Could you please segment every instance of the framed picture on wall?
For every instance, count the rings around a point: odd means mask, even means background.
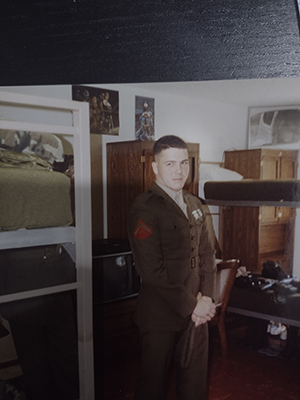
[[[139,96],[135,96],[135,140],[155,140],[154,121],[154,98],[148,98]]]
[[[258,107],[249,108],[248,146],[250,148],[273,147],[280,147],[288,149],[296,149],[300,148],[300,105],[298,106],[274,107]]]
[[[119,92],[117,91],[110,90],[93,87],[78,85],[80,86],[72,85],[72,99],[76,101],[89,102],[90,118],[90,133],[98,134],[119,135]]]

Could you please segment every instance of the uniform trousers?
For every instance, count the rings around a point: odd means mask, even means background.
[[[191,361],[187,368],[183,368],[180,362],[184,348],[185,338],[187,330],[176,332],[145,332],[141,333],[141,349],[142,365],[140,374],[137,380],[134,400],[164,400],[167,388],[166,388],[169,369],[171,362],[174,362],[176,370],[176,391],[178,400],[206,400],[207,373],[208,353],[208,327],[206,323],[195,328],[194,346]]]

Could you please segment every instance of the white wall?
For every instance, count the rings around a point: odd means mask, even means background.
[[[45,123],[46,124],[55,122],[56,125],[69,126],[73,126],[73,114],[69,111],[64,111],[55,109],[51,110],[47,110],[42,108],[35,109],[35,108],[22,105],[23,106],[14,105],[12,108],[11,104],[6,105],[1,103],[0,108],[0,118],[3,117],[13,120],[23,122]],[[43,96],[45,97],[58,99],[71,100],[70,93],[70,87],[64,86],[56,88],[51,86],[45,87],[24,86],[22,87],[4,88],[0,88],[1,91],[11,92],[29,95]]]
[[[50,85],[48,86],[22,86],[4,87],[0,87],[1,91],[6,92],[10,92],[30,95],[41,96],[57,99],[63,99],[70,100],[72,99],[71,86],[69,85]]]
[[[155,139],[167,134],[172,134],[180,136],[186,141],[200,144],[200,155],[201,161],[222,161],[224,151],[231,149],[242,149],[247,148],[247,129],[248,109],[247,105],[240,105],[232,103],[212,101],[209,91],[209,83],[205,81],[204,86],[210,100],[206,100],[201,90],[201,96],[189,96],[188,90],[184,95],[177,95],[175,86],[174,93],[164,93],[158,84],[153,85],[124,84],[93,84],[89,86],[119,91],[120,115],[120,131],[118,136],[103,135],[103,155],[104,197],[104,238],[106,235],[106,142],[134,140],[135,134],[135,96],[143,96],[155,99]],[[2,90],[64,99],[71,99],[71,85],[62,85],[60,86],[39,86],[7,87]],[[294,261],[294,274],[300,277],[300,249],[297,245],[300,238],[300,219],[298,215],[296,222],[295,250]],[[250,80],[248,90],[251,90],[252,84]],[[238,82],[233,80],[233,85],[238,86]],[[202,84],[198,82],[200,92]],[[260,89],[264,91],[263,84]],[[245,80],[240,83],[245,85]],[[256,86],[256,93],[259,98]],[[280,91],[277,97],[280,98]],[[217,225],[215,227],[217,233]]]
[[[102,85],[92,85],[119,91],[120,113],[120,131],[118,136],[107,135],[103,136],[103,158],[104,192],[104,213],[105,235],[107,234],[106,225],[107,225],[106,214],[106,143],[118,141],[134,140],[135,134],[135,96],[149,97],[155,99],[155,138],[157,139],[165,135],[172,134],[182,137],[185,141],[200,144],[200,155],[201,161],[222,161],[224,150],[235,148],[236,149],[242,149],[246,147],[247,141],[247,128],[248,108],[245,106],[240,106],[218,102],[206,101],[200,98],[185,96],[167,93],[153,89],[140,89],[135,85],[109,85],[105,87]],[[217,219],[214,218],[216,234],[218,230]]]
[[[135,96],[149,97],[155,99],[155,135],[156,139],[168,134],[178,135],[188,142],[200,143],[200,155],[202,160],[219,161],[222,159],[223,151],[229,148],[241,149],[246,147],[247,143],[247,129],[248,107],[205,100],[200,98],[185,96],[167,93],[153,89],[151,90],[139,89],[137,85],[107,85],[106,88],[119,91],[120,103],[120,132],[118,137],[108,135],[104,137],[106,143],[115,141],[134,140],[134,134]],[[106,85],[92,85],[95,86],[103,87]]]
[[[118,136],[107,135],[102,137],[104,144],[108,142],[134,140],[135,118],[135,95],[155,98],[155,139],[167,134],[177,135],[189,142],[200,143],[200,156],[202,161],[221,161],[224,149],[244,149],[247,144],[247,107],[221,102],[207,101],[200,98],[185,96],[180,96],[165,94],[160,91],[152,90],[138,89],[137,85],[90,85],[119,91],[120,113],[120,132]],[[72,96],[70,84],[59,86],[38,86],[4,87],[2,91],[30,94],[70,100]],[[103,163],[107,162],[104,156]]]

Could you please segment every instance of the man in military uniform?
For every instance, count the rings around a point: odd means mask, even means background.
[[[212,299],[215,279],[215,252],[208,235],[201,202],[197,197],[182,189],[189,174],[188,150],[185,142],[176,136],[164,136],[156,142],[153,149],[154,161],[152,165],[156,180],[151,189],[137,197],[129,211],[128,222],[128,234],[136,268],[142,280],[138,300],[136,318],[141,334],[141,345],[142,367],[135,389],[135,400],[159,400],[164,398],[168,369],[173,359],[176,366],[176,383],[178,400],[206,400],[206,391],[208,344],[208,331],[207,322],[215,315],[215,306]],[[183,362],[191,324],[194,343],[189,364]]]

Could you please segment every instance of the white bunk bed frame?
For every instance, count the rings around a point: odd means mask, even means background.
[[[77,282],[57,286],[0,296],[0,303],[29,298],[47,294],[73,290],[77,290],[78,338],[79,370],[80,400],[94,400],[93,336],[92,319],[92,261],[91,238],[91,207],[90,178],[90,151],[89,128],[89,109],[87,103],[55,99],[12,93],[0,92],[0,105],[10,106],[32,107],[42,110],[62,111],[72,113],[73,117],[72,126],[26,122],[4,120],[0,120],[0,129],[6,129],[43,132],[73,136],[73,146],[75,165],[75,204],[76,226],[23,230],[0,232],[0,249],[18,248],[54,244],[67,244],[72,247],[76,264]]]

